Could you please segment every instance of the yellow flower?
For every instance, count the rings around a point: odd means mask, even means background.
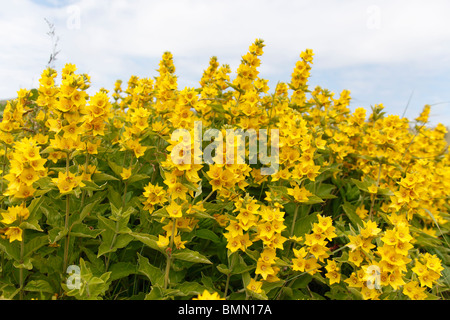
[[[168,236],[164,236],[160,235],[158,237],[158,241],[156,242],[157,244],[160,248],[164,248],[168,246],[170,241],[170,238]]]
[[[5,234],[9,240],[11,242],[12,242],[16,240],[18,241],[22,241],[22,234],[23,232],[21,228],[17,227],[10,227],[6,230]]]
[[[30,197],[35,193],[36,189],[31,186],[23,185],[21,185],[19,189],[14,195],[17,199],[18,198],[24,199]]]
[[[188,188],[181,183],[179,181],[172,186],[168,188],[168,192],[172,197],[172,199],[177,199],[186,200],[186,194],[188,190]]]
[[[362,288],[364,282],[359,279],[356,273],[353,272],[350,276],[350,277],[344,280],[344,282],[348,284],[349,287],[356,288]]]
[[[350,240],[350,241],[347,245],[351,250],[352,251],[353,251],[361,247],[363,240],[361,236],[361,235],[354,236],[350,235],[348,235],[348,237]]]
[[[377,236],[380,231],[381,233],[381,229],[377,227],[377,226],[376,222],[372,221],[367,221],[369,222],[363,221],[364,227],[360,232],[361,235],[365,238],[374,237],[372,236]]]
[[[412,237],[409,232],[409,228],[405,226],[400,226],[396,228],[396,233],[395,235],[398,240],[402,242],[410,242],[412,239]]]
[[[335,283],[340,283],[341,278],[341,274],[337,271],[333,270],[334,271],[328,271],[325,275],[329,280],[329,284],[331,285]]]
[[[126,169],[127,168],[123,168],[121,175],[122,179],[125,180],[129,179],[131,175],[132,171],[132,168]]]
[[[380,239],[386,244],[392,246],[396,245],[398,241],[397,235],[395,230],[386,230],[383,237]]]
[[[195,298],[191,299],[194,300],[225,300],[225,298],[221,298],[219,294],[217,292],[211,293],[205,289],[203,293],[199,295]]]
[[[350,251],[349,254],[348,261],[353,263],[358,267],[359,267],[361,263],[364,259],[363,255],[362,255],[360,250],[353,250],[355,251]]]
[[[226,248],[230,250],[231,253],[235,252],[241,249],[241,250],[244,249],[240,240],[240,236],[233,237],[230,233],[227,233],[224,235],[227,240],[227,244]]]
[[[272,267],[271,263],[268,263],[262,260],[263,259],[258,259],[257,264],[256,271],[255,269],[255,274],[258,274],[262,276],[265,281],[269,275],[274,275],[275,273],[274,269]]]
[[[276,254],[276,250],[270,248],[266,248],[261,254],[260,257],[264,262],[269,263],[273,263],[275,262]]]
[[[29,168],[24,169],[21,174],[20,177],[21,182],[27,185],[27,186],[31,186],[35,181],[39,180],[40,177],[33,167],[29,167]]]
[[[321,267],[320,264],[317,263],[317,259],[312,257],[313,258],[306,259],[305,261],[304,268],[305,272],[307,272],[312,275],[313,275],[319,271],[318,269]]]
[[[427,294],[424,291],[427,289],[424,287],[420,287],[417,282],[418,281],[410,281],[403,286],[403,288],[402,292],[406,295],[412,300],[424,300],[427,298]]]
[[[372,194],[376,194],[378,191],[378,187],[376,185],[372,185],[368,187],[368,192]]]
[[[98,154],[98,146],[99,146],[101,142],[99,139],[96,143],[92,143],[88,141],[86,144],[86,151],[90,154]]]
[[[426,253],[425,252],[424,257],[426,261],[426,267],[438,273],[445,269],[442,266],[441,262],[442,262],[436,255],[432,255],[428,253]]]
[[[180,235],[178,235],[174,237],[174,242],[175,246],[177,249],[181,249],[185,248],[185,245],[184,244],[188,241],[186,240],[187,241],[182,241]]]
[[[260,281],[256,281],[253,277],[250,281],[250,282],[246,288],[251,291],[258,294],[262,292],[261,286],[262,288],[262,282]]]
[[[318,225],[324,230],[325,230],[332,226],[332,221],[331,217],[327,216],[318,215]]]
[[[17,218],[17,214],[16,210],[11,210],[9,207],[8,211],[4,212],[1,213],[1,214],[3,218],[1,221],[2,223],[7,224],[11,224],[16,221]]]
[[[356,214],[362,219],[365,219],[363,218],[367,217],[369,211],[366,209],[365,209],[364,205],[359,206],[356,210]]]
[[[298,202],[306,202],[310,199],[308,197],[314,195],[303,187],[301,188],[300,189],[298,185],[293,188],[294,189],[291,188],[287,189],[289,195],[293,196],[295,201]]]
[[[180,218],[182,217],[182,213],[181,206],[174,202],[173,201],[170,205],[166,206],[166,210],[167,212],[171,218]]]

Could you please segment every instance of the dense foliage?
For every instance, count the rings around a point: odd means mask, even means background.
[[[220,65],[214,56],[196,88],[178,88],[172,53],[164,52],[155,79],[132,76],[125,87],[118,80],[112,93],[104,88],[89,97],[90,77],[85,74],[77,74],[75,65],[65,64],[57,84],[57,71],[50,68],[44,69],[37,89],[19,91],[16,99],[7,102],[0,127],[1,152],[0,295],[6,299],[401,299],[446,299],[450,290],[448,260],[450,158],[443,125],[428,127],[429,105],[414,121],[394,115],[386,115],[381,104],[372,107],[369,114],[364,108],[349,109],[350,91],[344,90],[339,97],[320,87],[309,89],[308,82],[314,53],[308,49],[301,53],[289,83],[279,83],[270,94],[267,80],[257,77],[264,45],[262,40],[256,40],[244,56],[234,78],[228,65]],[[277,167],[271,174],[264,174],[267,163],[255,160],[249,148],[253,141],[225,141],[226,129],[241,129],[246,132],[256,132],[259,141],[267,131]],[[178,129],[185,129],[193,138],[198,123],[202,125],[200,150],[212,152],[212,161],[186,161],[198,155],[191,140],[172,140],[172,134]],[[225,151],[246,149],[244,162],[228,158]],[[212,142],[206,133],[210,128],[224,134]],[[183,161],[174,161],[173,151],[182,150]],[[270,138],[276,131],[278,135],[276,146]]]

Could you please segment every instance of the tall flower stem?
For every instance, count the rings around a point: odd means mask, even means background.
[[[87,174],[88,169],[89,157],[89,153],[86,153],[86,158],[84,168],[84,173]],[[86,190],[83,190],[82,193],[81,199],[81,203],[80,208],[82,209],[84,205],[86,193]]]
[[[294,234],[295,226],[298,214],[299,205],[300,204],[296,203],[295,212],[294,210],[294,215],[291,227],[290,234],[291,238]],[[292,243],[292,241],[289,245],[288,250],[286,250],[286,257],[289,256],[290,250],[291,252]]]
[[[8,148],[5,142],[4,147],[4,154],[2,164],[1,180],[1,184],[0,189],[1,194],[3,194],[4,188],[4,183],[3,179],[4,177],[4,173],[6,169],[7,151]],[[4,203],[2,199],[1,205],[1,209],[3,209]]]
[[[65,240],[64,252],[63,263],[63,272],[66,272],[68,261],[69,242],[70,238],[69,231],[69,224],[70,204],[70,196],[68,193],[66,196],[66,202],[65,223],[65,229],[66,233]],[[66,174],[68,177],[69,173],[70,156],[67,152],[66,157]]]
[[[175,229],[176,225],[176,219],[173,220],[172,230],[169,247],[167,250],[167,254],[166,267],[164,281],[164,289],[167,289],[169,282],[169,276],[172,259],[172,254],[174,238]]]
[[[23,300],[24,296],[23,286],[24,282],[23,271],[23,266],[20,266],[19,273],[19,277],[20,295],[20,300]],[[20,244],[20,264],[23,264],[24,260],[23,261],[24,249],[24,243],[25,239],[24,234],[25,233],[23,230],[22,235],[22,240]]]

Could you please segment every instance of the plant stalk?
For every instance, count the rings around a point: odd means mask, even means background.
[[[63,273],[66,272],[68,261],[69,241],[70,241],[69,228],[69,224],[70,204],[70,194],[66,195],[66,202],[65,223],[65,229],[67,233],[66,232],[65,241],[64,251],[63,264]],[[70,157],[68,152],[66,155],[66,174],[68,177],[69,173],[69,167]]]
[[[173,247],[174,237],[176,222],[177,219],[174,219],[172,229],[172,233],[171,235],[169,247],[167,253],[166,267],[165,271],[164,284],[164,289],[167,289],[169,282],[169,277],[170,269],[172,258],[172,253]]]

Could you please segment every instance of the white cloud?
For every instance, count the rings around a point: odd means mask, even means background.
[[[329,74],[336,86],[351,85],[348,89],[362,95],[358,99],[372,103],[374,88],[387,87],[385,80],[404,89],[402,94],[408,96],[411,90],[400,82],[408,75],[444,77],[442,70],[450,69],[450,20],[445,16],[450,10],[450,2],[444,0],[399,2],[350,0],[346,1],[280,1],[261,0],[159,1],[87,0],[53,3],[47,0],[44,6],[25,0],[5,2],[0,17],[0,36],[2,43],[0,54],[0,71],[3,76],[0,97],[9,97],[22,86],[29,86],[36,81],[50,54],[50,43],[44,17],[54,22],[61,39],[57,68],[61,68],[65,62],[76,63],[81,72],[89,72],[95,84],[111,88],[115,79],[127,80],[131,74],[154,77],[162,53],[167,50],[173,53],[181,84],[196,85],[211,56],[216,55],[221,63],[229,63],[234,71],[240,59],[255,38],[265,39],[266,46],[260,71],[263,78],[270,78],[272,82],[288,80],[301,51],[311,47],[316,54],[313,68],[324,78]],[[434,95],[436,99],[450,100],[443,92]],[[393,99],[394,89],[386,94],[386,99]],[[389,74],[386,70],[392,67],[398,74]],[[373,66],[381,66],[384,70],[377,73]],[[448,76],[441,81],[449,80]]]

